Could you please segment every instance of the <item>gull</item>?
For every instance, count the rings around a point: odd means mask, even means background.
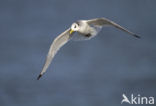
[[[132,32],[131,32],[125,28],[114,22],[108,19],[104,18],[95,18],[97,19],[85,20],[79,20],[73,23],[70,28],[69,28],[65,31],[56,37],[51,45],[47,56],[46,59],[45,63],[42,70],[37,78],[39,80],[44,73],[45,73],[54,57],[58,50],[65,44],[70,40],[72,39],[75,40],[88,40],[94,37],[99,33],[103,26],[112,26],[118,29],[128,33],[129,34],[137,38],[139,38],[141,37],[136,34]]]

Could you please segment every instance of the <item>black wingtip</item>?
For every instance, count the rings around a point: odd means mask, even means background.
[[[140,39],[141,37],[138,35],[134,34],[133,36]]]
[[[38,81],[42,76],[41,73],[37,78]]]

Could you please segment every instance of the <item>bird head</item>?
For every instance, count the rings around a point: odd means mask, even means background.
[[[74,32],[79,30],[79,25],[77,23],[73,23],[71,26],[70,33],[71,34]]]

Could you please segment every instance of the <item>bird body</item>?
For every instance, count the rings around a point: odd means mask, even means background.
[[[80,20],[73,23],[70,28],[69,28],[58,36],[59,37],[56,37],[50,47],[45,63],[42,70],[37,79],[39,80],[41,76],[45,73],[49,66],[52,60],[59,49],[66,43],[71,39],[76,40],[88,40],[94,37],[99,33],[103,26],[114,26],[114,27],[119,29],[130,34],[131,35],[137,38],[140,38],[140,36],[139,36],[134,33],[129,31],[118,24],[116,24],[116,23],[105,18],[95,18],[97,19],[85,20]]]

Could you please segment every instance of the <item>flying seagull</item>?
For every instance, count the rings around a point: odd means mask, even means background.
[[[66,43],[73,38],[74,41],[74,39],[77,40],[88,40],[96,36],[100,31],[103,26],[114,26],[114,27],[119,29],[130,34],[131,35],[137,38],[139,38],[141,37],[136,34],[132,32],[131,32],[125,28],[114,22],[108,19],[104,18],[95,18],[97,19],[85,20],[79,20],[73,23],[70,28],[65,31],[55,38],[53,42],[50,47],[45,63],[41,72],[37,78],[39,80],[41,77],[46,71],[54,57],[58,50]]]

